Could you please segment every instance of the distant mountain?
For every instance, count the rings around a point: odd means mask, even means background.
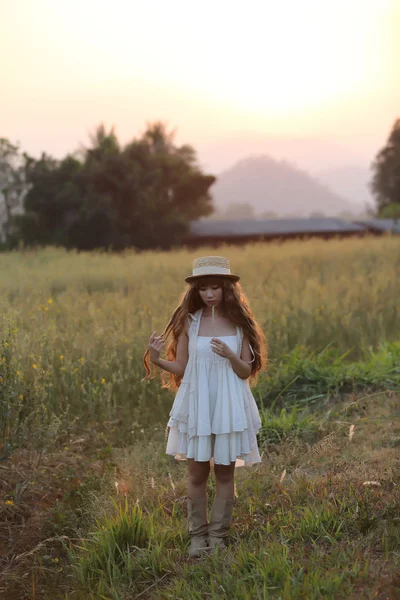
[[[242,204],[247,203],[254,207],[258,214],[272,211],[280,216],[290,215],[307,216],[313,212],[318,212],[328,216],[336,216],[343,212],[359,212],[360,206],[345,199],[331,190],[309,174],[286,161],[275,160],[269,156],[257,156],[241,160],[232,167],[219,175],[211,190],[217,210],[224,211],[232,204]]]
[[[347,200],[355,203],[361,207],[365,207],[366,204],[375,206],[375,201],[369,189],[369,184],[372,178],[372,173],[369,168],[356,165],[350,165],[340,168],[318,171],[315,174],[318,179],[325,184],[334,192],[338,194]]]
[[[277,160],[287,159],[291,164],[311,172],[326,171],[339,168],[345,165],[368,164],[372,159],[374,150],[367,144],[362,152],[356,153],[345,145],[334,139],[321,137],[309,136],[297,137],[269,135],[250,133],[239,133],[217,139],[213,142],[197,145],[199,158],[203,167],[218,175],[245,156],[259,156],[266,155]]]

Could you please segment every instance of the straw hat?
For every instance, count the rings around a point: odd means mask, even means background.
[[[185,282],[191,282],[201,277],[212,276],[220,276],[228,278],[234,281],[239,281],[240,277],[231,273],[229,260],[223,257],[217,256],[207,256],[198,258],[193,261],[193,266],[192,275],[185,278]]]

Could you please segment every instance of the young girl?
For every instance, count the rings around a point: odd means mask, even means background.
[[[189,473],[187,506],[191,543],[188,556],[198,556],[208,548],[223,548],[231,524],[234,493],[234,469],[238,458],[247,465],[260,461],[256,434],[261,425],[259,413],[249,386],[249,376],[255,381],[259,371],[267,365],[267,345],[264,336],[251,311],[239,283],[239,276],[231,274],[229,261],[224,257],[208,256],[194,260],[192,275],[184,279],[189,285],[163,333],[159,336],[152,332],[144,359],[144,364],[147,372],[146,379],[152,375],[148,360],[168,373],[164,386],[178,390],[170,414],[166,453],[174,455],[179,461],[187,459]],[[206,490],[211,458],[213,460],[216,479],[216,495],[209,522],[207,520],[207,495]],[[160,354],[170,333],[172,337],[167,349],[167,360],[161,359]]]

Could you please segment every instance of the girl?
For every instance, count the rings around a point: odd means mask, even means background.
[[[179,460],[187,459],[189,475],[187,507],[191,543],[188,556],[198,556],[206,549],[224,548],[232,517],[234,490],[234,471],[237,458],[247,465],[260,461],[256,434],[261,425],[259,413],[249,386],[249,376],[255,381],[259,371],[266,366],[267,358],[267,345],[264,336],[251,311],[239,283],[239,276],[231,274],[229,261],[224,257],[208,256],[194,260],[192,275],[184,279],[189,285],[163,333],[158,337],[154,331],[149,339],[148,349],[144,356],[146,379],[151,376],[150,361],[170,375],[163,374],[163,386],[178,390],[170,414],[166,453],[173,455]],[[206,490],[211,458],[213,460],[216,479],[216,496],[208,524],[207,519],[207,495]],[[170,333],[172,338],[167,349],[167,360],[161,359],[160,354]]]

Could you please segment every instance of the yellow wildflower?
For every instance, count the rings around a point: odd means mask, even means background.
[[[18,369],[16,372],[16,374],[20,377],[21,377],[21,373]]]
[[[22,400],[24,399],[24,398],[23,394],[19,394],[18,398]]]
[[[82,365],[86,364],[85,363],[85,361],[84,357],[82,357],[79,359]]]
[[[13,506],[14,504],[15,503],[11,500],[7,500],[5,503],[6,505]]]
[[[37,369],[37,365],[36,364],[32,364],[33,369]]]
[[[48,300],[48,304],[51,305],[53,302],[52,298],[49,298]]]
[[[60,360],[62,361],[64,359],[64,355],[61,354],[59,357]]]
[[[45,307],[44,310],[47,311],[49,310],[48,307]]]
[[[105,384],[106,381],[105,378],[102,378],[101,380],[101,384]]]

